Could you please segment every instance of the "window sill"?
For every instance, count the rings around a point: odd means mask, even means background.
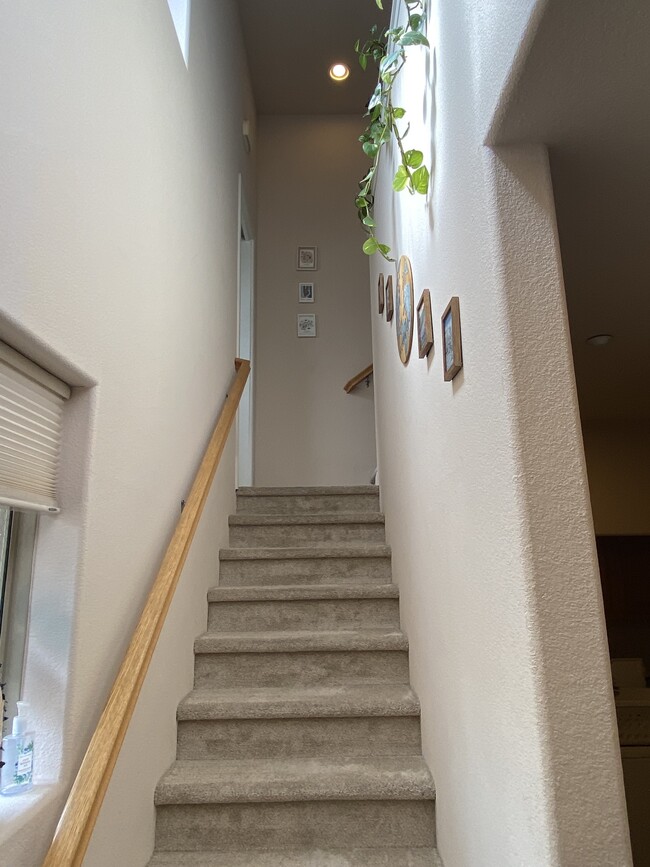
[[[37,784],[29,791],[22,794],[11,796],[0,796],[0,846],[51,804],[62,792],[62,786],[51,784]]]

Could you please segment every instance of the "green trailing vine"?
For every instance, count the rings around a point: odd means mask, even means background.
[[[392,182],[393,189],[397,192],[407,189],[410,193],[426,195],[429,189],[430,175],[421,150],[405,149],[404,142],[410,128],[409,124],[402,132],[398,124],[406,115],[405,109],[394,105],[392,98],[393,86],[406,62],[406,48],[416,45],[430,46],[424,32],[425,23],[424,0],[402,0],[407,12],[405,25],[381,32],[376,25],[372,27],[369,38],[362,44],[359,39],[355,46],[361,68],[365,70],[370,60],[374,61],[378,68],[378,82],[367,106],[368,125],[360,139],[364,153],[373,161],[370,168],[360,182],[356,202],[359,217],[368,236],[362,249],[368,256],[378,252],[389,261],[395,261],[390,256],[390,247],[380,242],[376,235],[376,224],[374,218],[375,187],[380,157],[383,147],[394,138],[400,157],[400,162]],[[382,0],[375,0],[378,7],[383,10]]]

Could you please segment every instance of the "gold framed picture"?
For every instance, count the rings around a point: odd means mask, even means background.
[[[410,260],[405,255],[399,259],[396,300],[397,324],[396,331],[399,356],[404,365],[408,364],[412,346],[414,322],[414,299],[413,276]]]

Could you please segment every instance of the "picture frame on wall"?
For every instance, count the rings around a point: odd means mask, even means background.
[[[314,338],[317,336],[316,331],[316,314],[297,314],[297,336],[300,338]]]
[[[434,341],[431,306],[430,295],[430,291],[426,288],[423,292],[416,309],[417,315],[418,353],[420,358],[425,358],[433,347]]]
[[[380,315],[384,313],[385,299],[384,276],[385,274],[381,273],[378,279],[378,312]]]
[[[313,247],[299,246],[297,252],[297,270],[304,271],[313,271],[317,270],[318,264],[318,247]]]
[[[396,330],[397,346],[401,362],[406,366],[410,357],[413,339],[415,306],[414,299],[414,282],[410,259],[403,255],[399,259],[398,268],[397,283],[395,304],[396,308]]]
[[[315,300],[315,294],[314,283],[301,282],[299,285],[298,299],[300,303],[313,303]]]
[[[389,274],[386,284],[386,321],[390,323],[393,318],[394,310],[393,277]]]
[[[444,380],[451,381],[463,367],[461,330],[459,300],[457,296],[452,297],[441,318]]]

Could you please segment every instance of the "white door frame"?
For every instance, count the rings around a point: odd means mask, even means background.
[[[237,487],[253,485],[254,461],[254,353],[254,242],[249,210],[246,203],[241,173],[239,179],[238,250],[238,290],[237,297],[238,309],[237,356],[251,361],[251,372],[240,402],[237,421]]]

